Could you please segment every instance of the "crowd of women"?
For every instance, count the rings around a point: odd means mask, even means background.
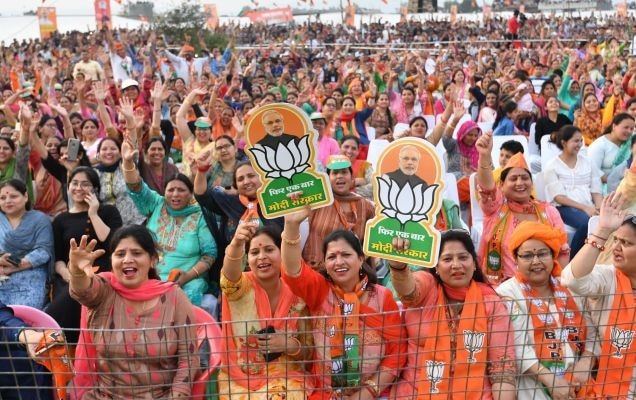
[[[339,45],[313,48],[295,44],[265,45],[256,50],[202,49],[198,58],[190,41],[175,56],[162,49],[164,39],[151,32],[98,32],[44,44],[14,44],[3,50],[7,75],[0,115],[0,302],[43,309],[63,327],[75,361],[72,398],[184,398],[197,393],[204,378],[208,391],[225,399],[301,399],[450,398],[515,399],[636,398],[634,327],[636,270],[632,248],[636,245],[634,136],[636,65],[608,23],[601,30],[605,40],[574,43],[554,38],[532,44],[510,43],[487,47],[474,41],[435,50],[373,51],[355,52]],[[364,222],[373,216],[372,189],[373,166],[366,158],[373,141],[394,141],[404,137],[421,138],[444,150],[445,169],[457,178],[459,205],[445,199],[435,225],[442,233],[437,265],[430,269],[366,257],[362,250]],[[244,126],[256,108],[278,102],[290,103],[306,110],[317,133],[319,167],[327,172],[336,200],[335,218],[315,217],[321,211],[306,209],[283,218],[265,219],[256,195],[262,181],[245,156]],[[547,163],[531,168],[518,141],[506,141],[499,150],[499,168],[493,168],[493,135],[529,135],[532,129],[537,145],[559,148]],[[477,198],[484,218],[478,245],[462,227],[471,227],[470,199]],[[220,319],[222,332],[210,342],[201,339],[211,313]],[[316,41],[314,25],[299,28],[299,37]],[[79,41],[77,55],[63,51],[65,40]],[[410,242],[396,237],[391,245],[398,251],[408,250]],[[218,375],[208,378],[215,356],[220,356]],[[420,35],[399,25],[388,30]],[[38,61],[26,62],[25,55],[39,53]],[[546,185],[534,187],[537,172]],[[597,226],[587,229],[593,215]]]

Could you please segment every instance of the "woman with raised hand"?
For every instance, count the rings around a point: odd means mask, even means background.
[[[565,232],[537,222],[525,221],[516,227],[509,241],[509,246],[517,261],[517,272],[515,276],[501,284],[495,291],[508,303],[515,335],[515,349],[518,369],[520,373],[517,379],[518,400],[572,399],[590,395],[594,389],[592,384],[588,385],[595,358],[591,348],[598,336],[589,315],[584,308],[584,301],[562,286],[560,281],[561,267],[556,257],[567,238]],[[562,335],[557,334],[563,329],[568,334]]]
[[[592,321],[596,324],[600,340],[595,342],[594,353],[598,355],[598,371],[596,377],[596,393],[611,398],[633,398],[636,394],[636,344],[633,340],[634,324],[636,320],[636,308],[634,296],[636,285],[636,271],[633,250],[636,243],[636,218],[626,215],[624,208],[629,199],[622,194],[611,193],[602,202],[597,226],[586,239],[586,244],[565,268],[562,273],[562,283],[576,295],[587,297]],[[610,244],[614,253],[610,264],[597,264],[597,258]],[[614,238],[612,244],[606,240],[613,232]]]
[[[221,273],[223,336],[228,339],[223,341],[222,366],[219,376],[219,395],[222,400],[246,399],[266,395],[279,399],[298,400],[306,399],[313,390],[313,381],[309,374],[309,363],[313,355],[310,321],[302,318],[309,314],[305,302],[293,293],[281,277],[280,228],[271,225],[262,227],[250,222],[240,224],[226,252]],[[246,255],[249,272],[244,272],[243,261]]]
[[[555,227],[559,229],[564,229],[564,225],[558,212],[554,207],[543,201],[538,201],[532,197],[533,184],[531,173],[522,153],[515,154],[503,168],[500,179],[501,183],[497,184],[493,176],[492,149],[492,133],[487,132],[477,139],[476,145],[479,155],[476,179],[476,188],[480,195],[480,206],[484,214],[484,224],[478,253],[481,266],[490,282],[496,285],[515,275],[516,269],[513,255],[505,244],[516,226],[523,221],[538,221]],[[568,263],[570,248],[565,244],[559,255],[559,261],[563,264]]]
[[[391,398],[426,398],[432,393],[439,393],[440,398],[467,399],[486,399],[507,400],[516,398],[514,339],[507,310],[487,281],[478,264],[474,246],[469,233],[460,229],[442,232],[438,262],[435,268],[412,272],[405,263],[389,261],[392,282],[405,308],[404,317],[408,338],[407,365],[400,380],[391,393]],[[407,250],[410,244],[406,239],[395,238],[392,245],[399,251]]]
[[[399,375],[406,358],[405,334],[396,302],[389,290],[377,284],[375,272],[366,262],[360,241],[351,231],[335,230],[323,240],[324,270],[316,271],[301,258],[300,224],[310,213],[309,208],[285,216],[285,228],[282,234],[281,252],[283,264],[283,281],[289,285],[292,292],[305,301],[311,315],[315,317],[313,329],[316,354],[311,373],[317,378],[317,387],[312,399],[339,398],[348,400],[361,399],[374,399],[384,395]]]
[[[203,297],[208,288],[207,272],[212,266],[217,255],[216,243],[209,230],[200,207],[192,204],[193,188],[192,182],[183,174],[177,174],[165,178],[164,196],[152,190],[142,180],[134,162],[137,151],[130,141],[126,140],[122,146],[122,150],[124,178],[128,188],[128,193],[139,213],[148,218],[147,227],[155,236],[160,248],[161,257],[155,268],[161,279],[168,280],[172,273],[177,274],[176,281],[183,289],[194,305],[200,305]]]
[[[78,243],[72,238],[69,251],[70,290],[71,296],[83,305],[80,341],[77,348],[74,367],[76,373],[71,390],[71,398],[84,399],[120,398],[151,399],[168,399],[189,398],[200,358],[197,352],[194,310],[186,295],[176,284],[159,281],[155,266],[160,258],[151,231],[142,226],[130,224],[114,233],[110,245],[112,272],[93,273],[93,262],[105,254],[105,249],[96,249],[97,241],[84,235]]]

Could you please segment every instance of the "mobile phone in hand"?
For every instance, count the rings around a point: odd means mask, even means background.
[[[277,352],[275,353],[264,353],[263,356],[266,362],[270,362],[277,359],[278,358],[282,355],[282,352]],[[265,328],[257,331],[256,334],[264,334],[275,333],[275,329],[273,326],[269,325]]]

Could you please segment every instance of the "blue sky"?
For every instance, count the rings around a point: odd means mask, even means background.
[[[41,5],[48,6],[56,6],[58,14],[93,14],[93,0],[45,0],[44,4],[39,0],[21,0],[16,2],[7,0],[2,0],[2,6],[0,9],[0,13],[4,16],[21,14],[26,11],[33,10]],[[220,0],[201,0],[200,3],[216,3],[219,10],[220,14],[225,14],[234,15],[244,6],[252,3],[248,0],[224,1]],[[379,9],[386,12],[396,10],[399,6],[401,0],[388,0],[388,5],[386,5],[380,0],[359,0],[359,4]],[[260,6],[269,6],[274,7],[274,4],[281,6],[290,5],[296,7],[299,0],[259,0]],[[173,0],[155,0],[155,10],[162,11],[178,5],[181,1]],[[111,6],[114,12],[118,11],[120,6],[113,0],[111,0]],[[339,0],[326,0],[329,6],[339,6]],[[314,0],[316,9],[323,7],[323,0]],[[303,3],[301,8],[308,8],[307,3]],[[443,4],[443,0],[439,1]]]

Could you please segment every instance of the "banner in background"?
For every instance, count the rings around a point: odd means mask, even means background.
[[[617,16],[619,17],[623,17],[623,18],[627,17],[627,3],[626,1],[622,1],[617,4],[616,7]]]
[[[356,12],[355,5],[350,2],[349,2],[345,9],[345,17],[344,21],[345,25],[351,27],[355,27],[355,18]]]
[[[252,10],[248,11],[245,15],[249,18],[252,23],[258,23],[275,24],[293,22],[293,16],[291,7],[287,6],[289,7],[284,8],[280,8],[263,10]]]
[[[112,18],[110,4],[110,0],[95,0],[94,3],[95,14],[97,30],[101,30],[105,26],[112,30]]]
[[[207,28],[212,30],[217,28],[219,24],[219,19],[218,12],[216,4],[212,3],[206,3],[208,4],[203,4],[204,11],[207,15],[208,16],[207,23]]]
[[[408,6],[404,5],[403,5],[401,6],[400,7],[400,22],[404,23],[405,22],[407,21],[408,10]]]
[[[38,7],[37,12],[40,34],[40,39],[46,39],[50,37],[52,33],[57,31],[57,24],[56,7]]]
[[[458,6],[455,4],[454,4],[450,6],[450,20],[451,24],[455,24],[457,21]]]

